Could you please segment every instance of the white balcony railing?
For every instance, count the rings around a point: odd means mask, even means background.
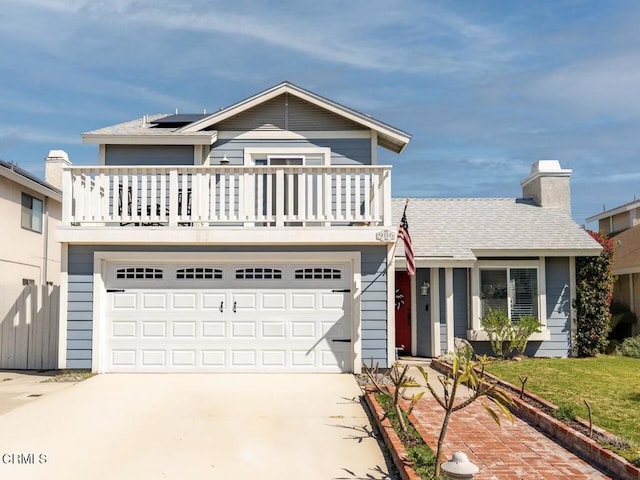
[[[127,167],[113,167],[69,167],[63,171],[63,224],[70,226],[201,226],[218,225],[273,226],[391,225],[390,166],[303,166]]]

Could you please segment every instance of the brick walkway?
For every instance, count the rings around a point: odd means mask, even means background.
[[[490,417],[481,403],[482,399],[453,414],[445,440],[444,459],[448,460],[454,451],[463,451],[480,470],[473,480],[566,480],[611,479],[551,440],[534,428],[518,418],[514,418],[513,424],[501,414],[502,426],[498,426]],[[444,411],[433,399],[425,397],[414,407],[414,413],[419,422],[418,429],[424,438],[432,439],[429,444],[435,450]]]

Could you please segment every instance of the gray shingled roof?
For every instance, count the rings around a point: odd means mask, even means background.
[[[85,133],[85,135],[166,135],[183,135],[187,136],[194,134],[188,133],[177,132],[181,127],[167,128],[157,128],[152,122],[158,119],[168,116],[170,114],[155,114],[147,116],[147,121],[145,122],[143,117],[91,131]],[[200,134],[203,132],[196,132]]]
[[[556,210],[541,207],[527,199],[462,198],[446,199],[411,198],[408,205],[407,215],[415,256],[423,258],[438,258],[454,260],[472,260],[476,259],[475,250],[583,250],[592,251],[599,248],[599,244],[568,216]],[[392,199],[392,209],[395,226],[399,223],[405,203],[405,199]],[[396,256],[404,257],[403,242],[399,242]]]

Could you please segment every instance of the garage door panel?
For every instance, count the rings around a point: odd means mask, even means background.
[[[232,278],[226,283],[220,279],[216,280],[215,288],[207,289],[205,280],[188,285],[185,281],[177,282],[168,275],[163,286],[157,280],[147,289],[137,287],[107,294],[107,315],[108,323],[105,356],[107,371],[185,372],[194,371],[222,372],[227,371],[243,372],[260,371],[278,372],[313,371],[338,372],[351,370],[352,343],[348,342],[331,342],[332,339],[350,340],[351,293],[341,291],[349,282],[348,278],[309,281],[304,279],[291,281],[293,267],[283,270],[283,278],[245,281]]]
[[[202,336],[205,337],[224,338],[226,335],[227,326],[225,322],[221,321],[203,321],[202,324]]]
[[[142,310],[154,310],[161,309],[163,310],[167,308],[167,294],[163,293],[150,293],[142,292]]]
[[[175,337],[181,337],[196,338],[197,327],[196,326],[196,322],[186,321],[179,321],[172,324],[173,329],[172,334]]]
[[[197,299],[198,295],[195,293],[176,293],[172,295],[172,301],[173,309],[180,310],[195,310],[197,307]]]

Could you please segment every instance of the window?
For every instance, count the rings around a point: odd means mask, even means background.
[[[294,273],[294,279],[304,280],[311,279],[317,280],[328,279],[341,279],[341,271],[338,269],[328,268],[315,267],[311,268],[304,268],[296,269]]]
[[[278,279],[282,279],[282,269],[277,268],[256,267],[258,268],[240,268],[235,270],[235,278],[241,280],[247,280],[252,279],[259,280]]]
[[[480,269],[480,278],[481,317],[485,316],[489,310],[504,310],[512,321],[516,321],[524,316],[533,316],[539,319],[538,304],[537,268],[505,268],[503,269]]]
[[[210,267],[188,267],[186,268],[178,268],[176,272],[176,278],[188,280],[189,279],[223,279],[223,273],[222,269]]]
[[[25,286],[35,285],[35,280],[31,279],[22,278],[22,285]]]
[[[25,193],[22,193],[22,205],[21,226],[26,229],[40,233],[42,233],[43,201]]]
[[[163,279],[163,273],[162,269],[157,268],[143,267],[129,267],[125,268],[120,268],[116,270],[116,279]]]

